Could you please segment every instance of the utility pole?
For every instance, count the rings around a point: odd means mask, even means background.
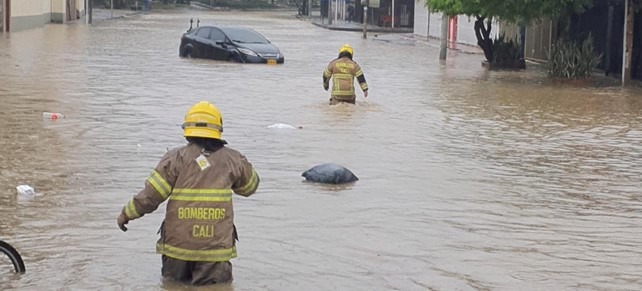
[[[110,10],[111,18],[113,18],[113,0],[111,0],[111,6]]]
[[[391,21],[391,28],[394,28],[395,26],[395,0],[391,0],[392,4]]]
[[[614,9],[613,5],[609,5],[608,14],[607,28],[606,37],[606,41],[607,45],[606,45],[604,58],[605,64],[604,63],[605,75],[608,76],[611,72],[611,50],[612,38],[614,14]]]
[[[449,17],[444,13],[442,13],[441,33],[440,44],[440,54],[439,59],[442,60],[446,60],[447,56],[447,47],[448,29]]]
[[[333,16],[332,15],[332,2],[333,2],[332,0],[328,0],[328,25],[332,25],[332,20]]]
[[[427,35],[427,40],[429,40],[430,36],[430,23],[431,11],[428,7],[427,9],[427,23],[426,27],[427,31],[426,37]]]
[[[88,20],[88,24],[92,24],[93,18],[93,0],[87,0],[88,2],[88,13],[89,11]]]
[[[365,39],[367,39],[367,32],[368,16],[368,12],[369,0],[366,0],[365,5],[363,9],[363,34],[362,38]]]
[[[622,85],[626,86],[630,83],[631,79],[632,50],[633,42],[633,34],[634,10],[632,6],[632,0],[625,0],[625,12],[624,35],[623,54],[622,77]]]

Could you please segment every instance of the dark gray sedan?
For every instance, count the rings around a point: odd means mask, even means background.
[[[259,33],[249,28],[234,26],[201,26],[190,30],[182,35],[179,51],[179,55],[183,57],[206,58],[210,59],[244,63],[253,63],[282,64],[284,61],[284,56],[276,46]]]

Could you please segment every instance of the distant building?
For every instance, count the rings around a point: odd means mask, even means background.
[[[414,24],[414,21],[415,0],[368,0],[368,22],[369,24],[381,27],[400,28],[412,28]],[[349,0],[348,4],[354,4],[354,22],[363,23],[365,0]],[[340,2],[343,0],[332,0]]]
[[[0,33],[17,31],[42,26],[47,23],[53,22],[56,23],[62,23],[79,19],[81,15],[85,15],[85,0],[0,0]]]
[[[581,14],[571,15],[566,25],[561,25],[560,21],[547,19],[532,24],[526,28],[525,49],[526,58],[547,61],[547,54],[552,44],[564,34],[571,39],[581,41],[590,34],[592,36],[596,55],[601,53],[602,57],[601,63],[597,66],[607,75],[621,77],[624,51],[625,1],[621,0],[595,0],[592,7]],[[631,61],[630,74],[633,79],[642,80],[642,11],[633,11],[634,26],[631,32],[633,44],[630,55]]]
[[[631,35],[628,44],[631,48],[628,54],[630,63],[627,74],[634,79],[642,80],[642,10],[634,10],[634,3],[639,1],[623,0],[594,0],[592,5],[585,13],[571,15],[564,24],[560,23],[561,19],[543,19],[533,22],[525,28],[524,43],[524,55],[526,59],[545,61],[553,43],[564,34],[569,39],[581,41],[590,34],[593,38],[596,54],[602,54],[602,59],[597,68],[604,70],[605,75],[623,76],[623,63],[628,60],[624,57],[625,45],[626,7],[631,6]],[[423,0],[417,0],[414,16],[414,33],[426,37],[441,38],[441,13],[430,13],[426,7]],[[462,44],[475,45],[477,42],[473,28],[475,19],[460,15],[449,19],[448,38],[450,45]],[[503,32],[507,38],[518,40],[519,30],[516,25],[507,25],[495,23],[491,34],[494,38]]]

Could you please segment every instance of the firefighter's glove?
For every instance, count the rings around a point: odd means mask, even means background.
[[[326,92],[329,88],[329,84],[324,83],[323,86],[323,87]]]
[[[129,220],[124,213],[122,213],[118,216],[117,220],[117,223],[120,229],[124,232],[125,232],[128,230],[126,226],[125,226],[128,222]]]

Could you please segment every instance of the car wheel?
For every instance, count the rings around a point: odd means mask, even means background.
[[[183,55],[183,56],[187,58],[191,58],[192,56],[192,54],[191,49],[187,49]]]
[[[228,61],[234,63],[239,63],[239,62],[238,58],[232,55],[232,56],[229,57]]]

